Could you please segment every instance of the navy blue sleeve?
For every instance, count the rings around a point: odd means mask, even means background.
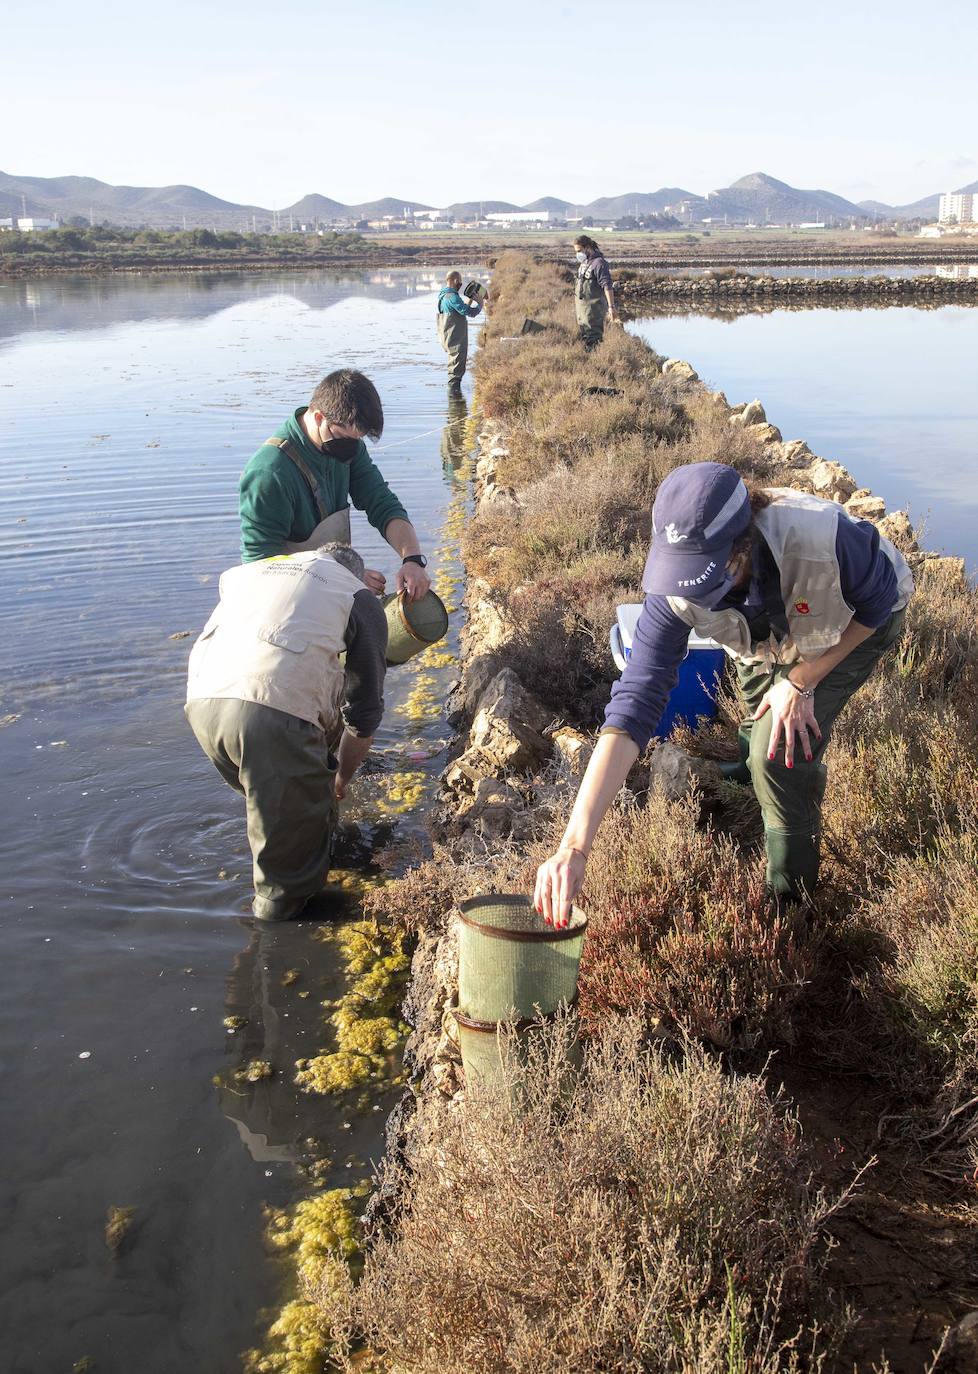
[[[898,599],[897,577],[891,561],[880,547],[879,531],[870,521],[839,517],[835,551],[839,564],[842,597],[854,611],[854,619],[860,624],[875,630],[886,623]]]
[[[351,733],[361,738],[374,735],[381,722],[384,710],[383,692],[386,672],[387,620],[379,599],[365,588],[355,593],[345,635],[346,649],[344,723]]]
[[[602,289],[610,291],[614,288],[610,269],[605,259],[601,256],[592,260],[592,276],[597,283]]]
[[[687,651],[690,627],[672,611],[665,596],[649,595],[645,600],[637,625],[630,657],[620,680],[613,686],[611,699],[605,711],[605,726],[625,731],[643,752],[661,719],[669,696],[677,681],[679,667]]]

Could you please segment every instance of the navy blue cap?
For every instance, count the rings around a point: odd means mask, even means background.
[[[746,486],[735,469],[720,463],[705,462],[680,466],[669,473],[658,488],[652,511],[653,537],[643,576],[643,590],[647,592],[695,600],[709,594],[722,581],[734,541],[747,530],[751,520],[750,497]]]

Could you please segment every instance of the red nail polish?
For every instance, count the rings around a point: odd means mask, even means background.
[[[793,768],[793,762],[787,762],[787,766],[789,769]]]

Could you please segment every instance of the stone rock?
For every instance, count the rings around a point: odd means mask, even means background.
[[[926,576],[946,580],[949,584],[967,585],[966,563],[964,558],[955,556],[925,555],[921,568]]]
[[[775,425],[768,423],[760,423],[749,426],[749,430],[750,434],[761,442],[767,444],[780,443],[782,438],[781,432]]]
[[[725,392],[717,390],[709,393],[710,397],[716,406],[730,412],[730,407]]]
[[[492,460],[497,460],[502,457],[508,457],[510,454],[510,448],[496,444],[489,448],[487,457]]]
[[[885,514],[885,504],[883,499],[875,495],[867,489],[859,489],[845,502],[845,508],[854,518],[875,521],[880,520]]]
[[[668,359],[663,363],[662,370],[663,374],[670,375],[691,382],[699,381],[698,374],[687,361],[679,359]]]
[[[477,481],[487,483],[495,480],[495,476],[497,465],[495,457],[484,455],[478,458],[475,468],[475,473]]]
[[[501,486],[490,480],[484,487],[479,502],[480,509],[483,505],[492,507],[497,510],[510,508],[514,510],[520,508],[522,504],[516,496],[512,488]]]
[[[904,552],[917,552],[919,548],[911,522],[908,515],[905,511],[895,511],[885,516],[879,523],[879,531],[881,535],[889,539]]]
[[[477,705],[466,754],[476,751],[485,759],[484,775],[500,776],[510,772],[525,772],[540,762],[549,751],[549,745],[542,733],[550,716],[537,698],[527,691],[514,672],[507,667],[495,676],[482,694]]]
[[[466,653],[486,653],[499,647],[509,636],[509,629],[505,616],[493,597],[491,585],[482,578],[472,577],[469,581],[466,601],[467,619],[465,634]]]
[[[704,773],[705,768],[704,761],[697,759],[676,744],[666,741],[659,744],[652,754],[649,770],[649,780],[650,788],[658,783],[667,799],[676,802],[685,796],[698,784]]]
[[[783,441],[782,448],[782,457],[785,464],[792,467],[799,468],[808,467],[815,459],[806,442],[802,440]]]
[[[552,742],[558,754],[566,763],[570,772],[577,777],[583,775],[593,753],[594,745],[584,734],[570,727],[563,727],[552,734]]]
[[[748,426],[767,423],[767,417],[763,406],[759,399],[755,399],[739,407],[735,407],[730,422]]]
[[[449,916],[444,932],[422,932],[412,961],[410,982],[403,1007],[403,1014],[414,1030],[405,1047],[405,1063],[412,1078],[428,1073],[445,1051],[443,1043],[443,1021],[445,1004],[456,992],[458,981],[458,917]]]
[[[943,1374],[971,1374],[978,1366],[978,1309],[968,1313],[947,1332],[940,1355],[935,1368]]]
[[[808,476],[816,494],[824,498],[844,503],[856,491],[856,484],[851,475],[841,464],[828,460],[818,458],[811,465],[808,471]]]
[[[507,782],[484,776],[477,784],[471,804],[456,816],[459,827],[473,827],[485,839],[502,837],[511,833],[514,816],[523,809],[523,800],[519,792]]]

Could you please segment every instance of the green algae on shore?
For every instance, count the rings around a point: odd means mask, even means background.
[[[324,928],[317,937],[337,943],[347,976],[352,980],[345,994],[337,1002],[323,1004],[332,1011],[329,1021],[335,1031],[336,1049],[297,1061],[296,1083],[307,1092],[328,1093],[344,1092],[374,1081],[397,1082],[397,1076],[391,1076],[391,1058],[410,1029],[394,1013],[403,991],[410,959],[404,949],[405,933],[364,920],[347,923],[338,929]]]

